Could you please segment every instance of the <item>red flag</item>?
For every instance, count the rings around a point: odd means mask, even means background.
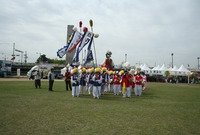
[[[15,57],[14,57],[12,58],[11,59],[11,60],[15,60]]]

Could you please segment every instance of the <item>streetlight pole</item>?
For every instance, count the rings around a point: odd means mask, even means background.
[[[127,54],[125,54],[125,62],[127,62]]]
[[[16,49],[14,50],[21,53],[21,64],[22,66],[23,54],[24,52],[20,50]]]
[[[199,68],[199,61],[200,57],[197,57],[198,61],[198,70]]]
[[[173,67],[173,55],[175,54],[171,53],[172,59],[172,69]]]

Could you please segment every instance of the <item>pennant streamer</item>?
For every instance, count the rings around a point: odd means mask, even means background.
[[[91,48],[92,43],[93,39],[93,36],[88,46],[87,50],[87,54],[86,59],[84,63],[84,65],[92,61],[93,60],[94,60]]]
[[[80,42],[81,40],[82,34],[80,32],[76,31],[74,32],[73,32],[69,39],[68,44],[69,45],[65,46],[57,51],[57,55],[60,59],[61,58],[68,52],[71,53],[76,47]]]
[[[67,53],[66,49],[67,51],[67,46],[64,46],[64,47],[58,50],[57,52],[57,56],[60,58],[61,58]]]
[[[15,60],[15,57],[14,57],[12,58],[11,59],[11,60]]]
[[[94,60],[93,57],[92,50],[88,50],[87,52],[87,56],[84,64],[85,65],[90,62]]]
[[[66,49],[67,52],[72,52],[76,47],[79,43],[81,41],[82,35],[80,32],[76,31],[75,31],[69,39],[67,47],[67,51]]]
[[[79,55],[80,51],[84,48],[82,47],[86,46],[87,44],[91,44],[93,37],[93,33],[88,31],[85,33],[84,34],[80,43],[76,48],[76,51],[73,59],[72,62],[79,62]]]

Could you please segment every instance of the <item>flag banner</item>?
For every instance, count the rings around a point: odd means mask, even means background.
[[[84,48],[84,45],[85,47],[88,43],[91,47],[90,43],[91,44],[93,37],[94,34],[91,32],[88,31],[85,33],[84,34],[81,41],[79,45],[77,45],[75,54],[73,59],[72,62],[79,62],[79,55],[80,51]]]
[[[64,46],[64,47],[58,50],[57,52],[57,56],[60,58],[62,58],[67,52],[67,46]]]
[[[94,60],[91,48],[92,43],[93,39],[93,36],[88,46],[87,50],[87,54],[86,59],[84,63],[84,65],[85,65],[93,60]]]
[[[67,51],[66,49],[67,52],[72,52],[75,48],[76,50],[76,47],[79,43],[81,41],[82,35],[80,32],[76,31],[74,32],[73,32],[72,36],[70,36],[67,47]]]
[[[11,60],[15,60],[15,57],[14,57],[12,58],[11,59]]]
[[[85,65],[90,62],[94,60],[92,52],[92,50],[88,50],[87,52],[87,56],[85,61],[84,64]]]

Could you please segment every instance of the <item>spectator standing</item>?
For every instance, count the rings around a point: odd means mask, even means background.
[[[35,78],[34,82],[35,84],[35,88],[39,88],[37,87],[41,88],[41,74],[38,68],[35,72],[35,76],[34,74]]]
[[[68,68],[66,68],[65,77],[66,90],[67,92],[69,87],[70,91],[72,90],[71,81],[71,73],[70,73]]]
[[[53,91],[53,87],[55,76],[54,71],[53,73],[54,69],[52,67],[51,70],[48,74],[49,84],[49,91]]]

